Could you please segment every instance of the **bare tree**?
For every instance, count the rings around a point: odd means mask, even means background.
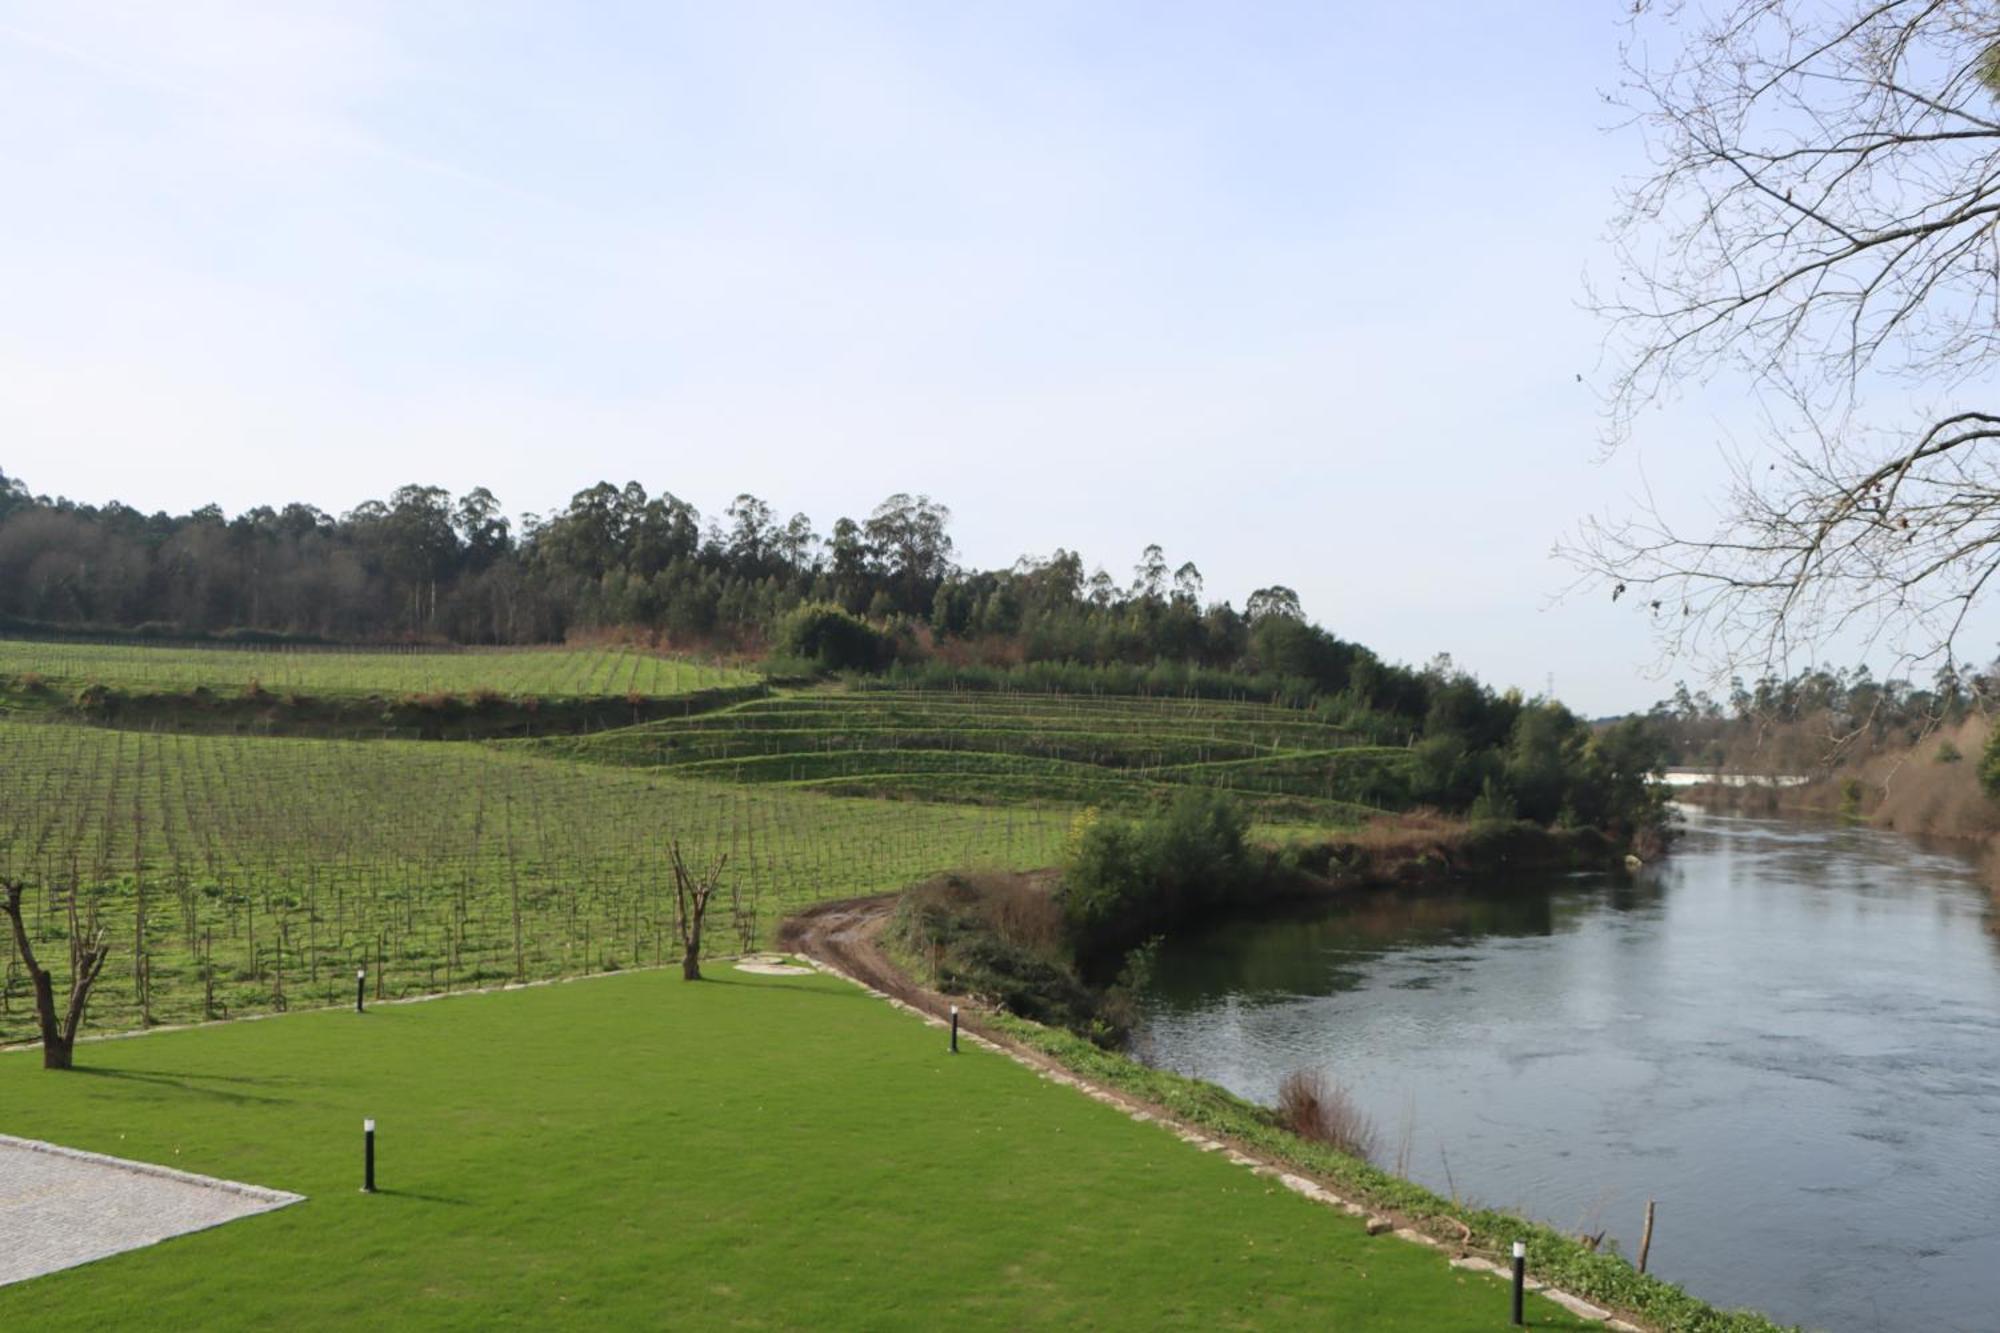
[[[670,846],[671,860],[676,886],[676,926],[683,946],[682,965],[684,980],[701,980],[699,962],[704,921],[710,900],[719,885],[727,854],[722,855],[706,870],[699,874],[691,871],[684,861],[677,838]]]
[[[0,909],[9,918],[17,951],[31,979],[42,1038],[44,1068],[49,1069],[71,1069],[73,1062],[73,1047],[84,1020],[89,995],[103,969],[110,950],[103,931],[96,923],[79,922],[74,887],[67,899],[71,980],[67,1006],[58,1014],[52,976],[38,961],[25,926],[22,905],[25,884],[12,880],[0,881]]]
[[[2000,10],[1975,0],[1725,0],[1719,8],[1639,2],[1625,49],[1625,80],[1615,98],[1646,133],[1652,172],[1628,191],[1614,226],[1619,278],[1592,299],[1609,321],[1615,374],[1607,401],[1611,448],[1628,439],[1638,412],[1679,389],[1733,373],[1755,387],[1769,439],[1735,458],[1733,481],[1715,527],[1684,532],[1646,501],[1636,514],[1588,523],[1560,549],[1594,581],[1644,604],[1670,653],[1708,654],[1726,665],[1779,662],[1832,640],[1950,663],[1956,636],[2000,567],[2000,408],[1984,386],[2000,347]]]

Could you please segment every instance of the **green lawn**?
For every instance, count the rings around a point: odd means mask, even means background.
[[[1451,1271],[1438,1253],[1363,1233],[1360,1224],[981,1050],[948,1056],[942,1034],[836,980],[749,977],[713,964],[713,982],[690,986],[660,971],[353,1013],[321,1012],[83,1046],[79,1073],[45,1074],[32,1051],[0,1055],[5,1131],[301,1192],[308,1203],[0,1291],[0,1328],[638,1328],[1292,1328],[1378,1330],[1505,1329],[1508,1297],[1499,1281]],[[360,1120],[379,1118],[383,1194],[358,1194]],[[1530,1316],[1538,1327],[1586,1327],[1537,1300]]]

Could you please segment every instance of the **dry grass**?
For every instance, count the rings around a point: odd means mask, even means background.
[[[1447,814],[1426,807],[1406,812],[1372,816],[1361,826],[1340,836],[1342,842],[1369,852],[1386,853],[1412,851],[1436,846],[1451,847],[1463,841],[1472,827],[1466,818]]]
[[[1339,1151],[1368,1162],[1373,1160],[1379,1137],[1376,1125],[1354,1102],[1345,1090],[1317,1069],[1299,1069],[1287,1074],[1279,1085],[1278,1115],[1286,1127],[1303,1138],[1329,1145]]]
[[[1860,768],[1863,782],[1880,793],[1871,810],[1873,823],[1903,832],[1955,837],[1986,837],[2000,831],[2000,807],[1983,793],[1978,782],[1978,769],[1990,729],[1988,720],[1972,716],[1957,726],[1941,730],[1912,749],[1897,755],[1875,756]],[[1954,761],[1947,757],[1954,751],[1960,756]]]
[[[959,911],[969,911],[984,921],[996,937],[1012,946],[1049,958],[1064,953],[1064,921],[1047,876],[996,871],[974,871],[946,875],[914,887],[908,892],[919,905],[930,903],[946,904]]]

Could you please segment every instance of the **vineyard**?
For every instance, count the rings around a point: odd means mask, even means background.
[[[0,676],[71,690],[102,684],[133,691],[182,692],[200,689],[228,695],[251,691],[324,695],[469,695],[484,691],[505,695],[562,698],[628,696],[657,697],[752,683],[755,675],[622,648],[476,649],[425,650],[220,647],[37,642],[0,640]]]
[[[826,798],[776,789],[666,779],[651,773],[563,763],[477,745],[209,737],[0,722],[0,872],[29,880],[41,940],[66,938],[66,893],[75,886],[80,919],[103,925],[115,948],[91,1012],[98,1030],[336,1003],[352,994],[354,967],[367,966],[371,994],[394,996],[657,963],[673,953],[673,892],[664,853],[674,838],[695,862],[728,855],[727,894],[710,920],[711,947],[725,951],[762,942],[780,914],[809,900],[892,889],[944,868],[968,864],[1043,865],[1054,859],[1066,822],[1060,813]],[[4,944],[0,1043],[28,1038],[34,1018],[23,970]]]
[[[770,785],[822,794],[912,799],[1133,806],[1155,803],[1185,785],[1230,790],[1270,819],[1348,822],[1373,810],[1405,804],[1408,750],[1364,744],[1310,712],[1266,705],[1189,699],[855,691],[760,699],[706,715],[662,721],[597,734],[506,743],[533,753],[593,764],[654,770],[686,778]]]
[[[1071,695],[829,690],[727,702],[763,690],[745,674],[621,650],[397,652],[175,648],[0,642],[0,674],[48,693],[83,681],[137,699],[193,690],[444,692],[467,708],[472,692],[498,689],[547,698],[536,739],[479,742],[197,734],[189,714],[102,718],[113,726],[0,720],[0,873],[29,882],[34,935],[58,949],[72,927],[107,934],[114,957],[93,999],[92,1026],[110,1030],[345,1002],[362,967],[372,995],[391,997],[658,964],[675,951],[675,900],[666,852],[675,839],[696,865],[727,857],[725,896],[710,922],[709,948],[725,952],[765,945],[782,914],[813,900],[896,889],[936,871],[973,865],[1044,866],[1056,860],[1074,808],[1147,806],[1193,784],[1237,793],[1265,824],[1344,824],[1403,800],[1408,751],[1363,744],[1310,711],[1236,701]],[[549,734],[562,698],[610,697],[626,722],[645,712],[623,698],[651,694],[699,711],[578,734]],[[34,1022],[26,975],[10,941],[0,944],[0,1043],[28,1038]]]

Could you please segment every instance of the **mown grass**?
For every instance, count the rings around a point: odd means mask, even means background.
[[[1510,1213],[1460,1204],[1335,1148],[1300,1137],[1282,1124],[1279,1114],[1238,1097],[1213,1084],[1149,1066],[1066,1032],[1001,1011],[981,1016],[994,1029],[1090,1081],[1164,1108],[1179,1120],[1251,1146],[1266,1157],[1332,1182],[1344,1196],[1398,1214],[1438,1235],[1503,1261],[1515,1240],[1527,1244],[1532,1272],[1558,1287],[1636,1314],[1668,1333],[1786,1333],[1757,1311],[1721,1311],[1671,1283],[1638,1272],[1619,1255],[1594,1250],[1557,1230]]]
[[[1440,1254],[1363,1232],[1361,1225],[978,1048],[949,1056],[941,1034],[835,980],[751,978],[723,971],[695,986],[658,972],[351,1014],[323,1013],[84,1046],[80,1073],[44,1074],[30,1054],[0,1055],[0,1095],[10,1132],[300,1192],[307,1203],[0,1290],[0,1328],[964,1328],[1497,1330],[1506,1327],[1508,1293],[1498,1280],[1449,1270]],[[359,1195],[359,1120],[379,1120],[382,1193]],[[1528,1307],[1536,1328],[1585,1327],[1537,1298]]]
[[[214,647],[71,643],[0,640],[0,676],[10,679],[13,694],[31,693],[35,684],[62,694],[93,684],[133,691],[182,692],[198,689],[233,695],[255,688],[276,695],[472,695],[480,691],[547,698],[636,696],[661,697],[755,682],[751,673],[621,648],[567,648],[426,650]]]
[[[957,866],[1037,867],[1055,861],[1068,819],[1055,811],[833,799],[778,789],[673,781],[645,772],[563,764],[472,745],[188,736],[0,723],[0,873],[25,878],[44,961],[62,970],[66,929],[61,900],[71,883],[108,931],[114,951],[91,1011],[96,1030],[343,1002],[358,964],[369,968],[371,988],[388,996],[632,967],[674,955],[673,894],[665,850],[676,838],[695,864],[727,856],[723,890],[709,917],[708,946],[721,952],[764,944],[782,913],[814,900],[890,890]],[[0,1043],[32,1035],[32,1002],[11,939],[0,939]]]
[[[1410,754],[1399,748],[1356,744],[1352,736],[1308,711],[1226,701],[1054,696],[950,695],[877,691],[817,694],[758,700],[697,717],[661,721],[597,734],[512,742],[538,753],[599,765],[651,768],[683,776],[744,783],[782,783],[847,794],[882,794],[912,799],[1041,801],[1130,807],[1156,804],[1180,786],[1197,785],[1231,791],[1257,806],[1283,807],[1276,817],[1345,823],[1370,810],[1403,804]]]

